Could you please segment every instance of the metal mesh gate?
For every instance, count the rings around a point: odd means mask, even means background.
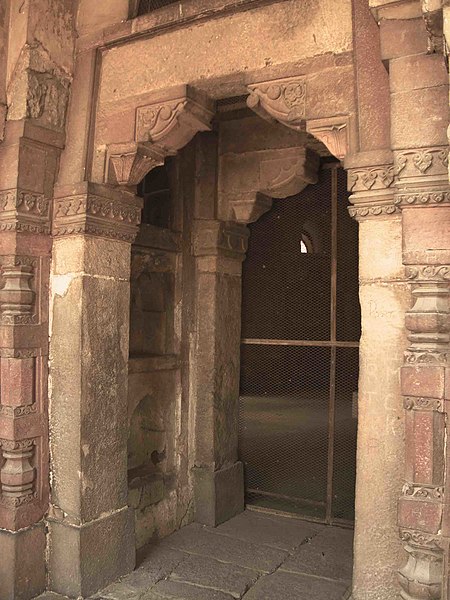
[[[138,10],[138,15],[143,15],[158,9],[166,6],[170,4],[173,4],[179,0],[140,0]]]
[[[308,187],[300,195],[284,200],[275,200],[272,210],[251,226],[249,249],[243,272],[242,342],[241,351],[240,456],[246,466],[246,503],[329,522],[353,521],[356,456],[356,404],[358,373],[358,342],[360,334],[360,319],[358,295],[358,226],[347,214],[348,199],[345,172],[335,164],[324,164],[318,185]]]

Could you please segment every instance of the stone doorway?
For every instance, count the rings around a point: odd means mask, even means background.
[[[358,365],[359,361],[360,313],[358,295],[358,227],[348,214],[348,198],[345,173],[338,163],[324,159],[321,166],[318,183],[289,198],[274,200],[272,209],[250,226],[249,248],[243,268],[243,287],[239,442],[240,458],[245,464],[246,505],[296,514],[306,518],[324,522],[350,524],[354,519],[356,456]]]

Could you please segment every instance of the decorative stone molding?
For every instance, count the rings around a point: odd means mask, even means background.
[[[0,192],[0,231],[20,231],[36,233],[49,233],[49,201],[43,194],[39,194],[20,189],[10,189]]]
[[[90,235],[132,242],[136,236],[141,217],[142,200],[131,193],[124,190],[118,190],[106,185],[86,183],[79,185],[78,189],[56,188],[55,193],[55,199],[53,235],[57,237],[71,235]]]
[[[348,117],[335,117],[327,119],[310,120],[306,124],[306,131],[312,135],[326,146],[333,156],[341,160],[344,159],[349,149],[349,140]]]
[[[3,463],[0,469],[0,484],[1,488],[0,503],[9,507],[16,508],[34,500],[37,496],[34,491],[35,475],[35,468],[31,465],[34,453],[35,439],[28,439],[17,441],[0,439],[0,447]]]
[[[397,194],[394,200],[394,204],[400,207],[414,205],[446,204],[450,203],[450,190],[443,190],[441,191],[430,191],[415,193]]]
[[[448,181],[448,147],[432,147],[400,151],[394,152],[394,160],[395,174],[399,181],[399,189],[404,185],[411,186],[424,181],[424,176],[426,176],[426,183],[428,187],[436,181]]]
[[[417,547],[410,544],[406,544],[405,549],[408,553],[408,562],[399,572],[399,581],[403,591],[401,592],[400,597],[406,600],[412,599],[417,600],[428,600],[432,599],[439,600],[443,597],[441,595],[443,571],[443,553],[430,549],[426,546]],[[419,534],[415,535],[415,532],[404,532],[404,537],[420,539],[426,537]]]
[[[405,274],[407,279],[417,281],[450,281],[450,266],[446,265],[418,265],[416,266],[407,266],[405,269]]]
[[[303,147],[281,149],[250,152],[239,154],[227,154],[220,157],[219,174],[219,205],[225,218],[246,224],[255,221],[271,207],[273,198],[284,198],[300,193],[308,184],[317,182],[319,163],[319,157],[312,151]]]
[[[411,498],[417,498],[431,500],[442,500],[444,493],[444,486],[422,485],[409,483],[405,483],[402,492],[405,497]]]
[[[193,254],[198,257],[207,256],[219,256],[241,260],[244,260],[247,248],[249,233],[248,229],[242,225],[230,222],[200,220],[195,222],[193,233]]]
[[[367,218],[384,217],[400,212],[398,207],[394,203],[394,183],[395,177],[394,166],[390,163],[372,165],[370,166],[358,166],[347,168],[348,172],[348,190],[351,192],[350,201],[354,206],[349,208],[349,214],[358,220],[362,220]]]
[[[444,412],[444,401],[441,399],[429,398],[425,398],[405,397],[403,401],[403,405],[406,410],[414,410],[423,411],[440,412],[440,413]]]
[[[409,529],[401,528],[400,531],[400,538],[402,541],[418,547],[423,548],[442,549],[442,539],[438,536],[433,535],[424,533],[419,531]]]
[[[35,310],[35,302],[36,294],[32,287],[32,279],[34,278],[37,261],[18,257],[13,257],[13,265],[4,263],[10,262],[1,257],[0,262],[0,322],[7,325],[22,324],[31,324],[36,322],[37,316]]]
[[[108,147],[108,152],[105,176],[105,182],[129,186],[138,184],[148,172],[154,168],[163,164],[166,157],[175,155],[179,150],[189,143],[196,134],[201,131],[210,131],[215,109],[215,103],[203,92],[187,85],[183,85],[161,92],[155,93],[149,97],[149,103],[136,109],[135,137],[134,142],[123,144],[113,144]]]
[[[307,91],[306,78],[293,78],[281,79],[249,85],[248,87],[250,94],[247,100],[248,107],[264,119],[270,122],[278,122],[288,127],[297,131],[304,131],[306,127],[305,121],[306,113],[306,95]]]

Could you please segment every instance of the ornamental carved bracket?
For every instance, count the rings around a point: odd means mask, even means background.
[[[306,127],[307,132],[311,134],[326,146],[332,155],[341,160],[343,160],[347,154],[349,146],[349,129],[348,122],[349,120],[347,116],[324,119],[311,120],[307,122]]]
[[[273,198],[284,198],[300,193],[308,184],[317,182],[319,163],[319,157],[312,151],[303,147],[290,148],[249,152],[242,154],[226,154],[221,157],[219,171],[219,205],[225,219],[235,221],[239,223],[252,223],[271,208]]]
[[[135,185],[140,182],[145,175],[154,168],[163,164],[166,157],[175,155],[177,151],[187,145],[199,131],[210,131],[215,109],[214,102],[204,93],[189,86],[185,85],[154,94],[149,99],[149,103],[136,109],[135,136],[134,142],[127,144],[112,144],[108,148],[107,170],[105,176],[105,181],[120,185]]]
[[[249,85],[248,87],[250,94],[247,100],[248,107],[264,119],[270,122],[278,122],[288,127],[297,131],[304,131],[306,126],[305,124],[306,108],[306,80],[303,78],[289,78]]]
[[[49,233],[49,224],[50,204],[48,199],[42,194],[32,192],[22,189],[15,188],[0,192],[0,231],[24,231],[34,233]]]
[[[307,83],[305,78],[297,77],[252,84],[248,86],[250,93],[247,99],[247,106],[265,120],[271,123],[279,123],[289,128],[299,132],[307,131],[327,147],[332,155],[341,160],[345,158],[349,147],[349,117],[345,115],[311,120],[307,120]]]

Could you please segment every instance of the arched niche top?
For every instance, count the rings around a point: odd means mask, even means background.
[[[307,120],[307,80],[303,77],[295,77],[268,81],[250,85],[248,87],[250,94],[247,99],[247,106],[257,114],[269,122],[277,122],[289,128],[299,132],[306,131],[311,134],[328,148],[331,154],[342,161],[348,152],[349,142],[349,115],[344,115],[312,120]]]
[[[150,98],[147,104],[136,108],[135,119],[135,135],[133,141],[121,144],[112,144],[108,146],[107,159],[105,173],[105,182],[121,185],[137,185],[147,173],[154,168],[163,164],[166,157],[175,155],[180,149],[187,145],[199,131],[207,131],[211,129],[211,122],[215,112],[215,103],[204,92],[187,85],[182,85],[167,90],[155,92]]]
[[[219,167],[219,204],[224,219],[247,224],[255,221],[271,208],[273,198],[283,198],[297,194],[303,190],[309,184],[317,182],[320,158],[316,153],[304,146],[248,152],[241,154],[226,154],[221,156]]]

